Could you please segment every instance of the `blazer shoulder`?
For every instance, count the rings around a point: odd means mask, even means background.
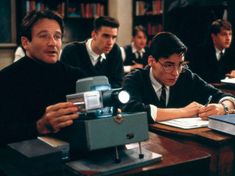
[[[86,46],[84,40],[83,42],[75,41],[76,42],[69,43],[66,45],[65,46],[63,49],[63,51],[69,51],[67,50],[71,51],[75,51],[82,48],[85,48]]]

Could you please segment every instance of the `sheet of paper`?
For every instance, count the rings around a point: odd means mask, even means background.
[[[190,129],[203,127],[207,127],[208,125],[208,120],[203,120],[199,117],[194,117],[192,118],[181,118],[170,120],[160,122],[158,123],[163,124],[176,127],[184,129]]]
[[[225,77],[227,78],[221,80],[222,84],[223,83],[235,84],[235,78],[229,78]]]

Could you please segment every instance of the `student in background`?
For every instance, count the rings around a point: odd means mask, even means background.
[[[230,47],[232,39],[232,24],[228,21],[219,19],[212,22],[210,29],[210,37],[208,41],[203,45],[199,46],[192,50],[189,57],[190,63],[190,68],[202,78],[206,81],[210,83],[220,82],[220,80],[226,78],[224,76],[235,77],[235,58],[234,51],[232,51]]]
[[[106,16],[102,16],[94,20],[94,28],[92,32],[91,38],[85,41],[81,42],[74,42],[67,45],[63,50],[61,57],[61,61],[72,66],[82,69],[88,76],[96,76],[103,75],[108,77],[109,82],[113,88],[121,87],[124,73],[123,69],[123,65],[120,48],[116,43],[117,36],[118,34],[119,22],[115,19],[111,17]]]
[[[123,107],[124,111],[134,112],[141,111],[147,112],[148,118],[150,123],[178,118],[199,116],[204,119],[211,115],[220,115],[227,114],[229,109],[234,109],[234,98],[229,95],[224,93],[208,84],[195,74],[188,69],[184,58],[187,48],[174,34],[167,32],[162,32],[155,36],[151,42],[150,51],[150,55],[148,58],[148,62],[149,66],[132,72],[125,76],[123,88],[129,92],[131,99],[128,104]],[[207,105],[208,99],[212,94],[212,103]]]
[[[127,45],[123,48],[122,49],[122,55],[124,63],[124,72],[127,73],[137,68],[142,68],[146,66],[147,64],[147,59],[149,54],[149,50],[147,46],[147,34],[145,29],[143,26],[139,25],[140,26],[135,26],[133,32],[132,36],[132,40],[131,44]]]
[[[18,61],[5,68],[0,71],[0,128],[0,145],[22,140],[35,138],[39,135],[58,132],[63,128],[69,126],[73,123],[73,120],[78,118],[78,107],[72,103],[66,102],[66,95],[69,94],[74,93],[77,79],[84,77],[84,73],[77,69],[71,68],[58,61],[59,56],[62,45],[63,27],[63,23],[62,18],[53,12],[48,10],[43,11],[32,11],[23,19],[21,27],[21,42],[22,46],[26,52],[26,55]]]

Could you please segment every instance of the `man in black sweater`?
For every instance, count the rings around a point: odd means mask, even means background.
[[[151,42],[150,51],[150,55],[148,58],[148,62],[149,66],[143,69],[137,70],[127,75],[125,78],[123,87],[130,93],[131,99],[128,104],[124,108],[124,110],[133,112],[140,111],[146,111],[148,115],[148,119],[150,123],[183,117],[188,117],[199,116],[204,119],[211,115],[221,115],[229,113],[229,109],[234,109],[234,99],[232,96],[223,93],[219,90],[208,84],[195,74],[188,69],[185,61],[184,60],[184,55],[187,49],[185,45],[174,34],[167,32],[162,32],[155,36]],[[209,96],[212,96],[212,103],[205,106],[207,104]]]
[[[82,42],[74,42],[66,46],[63,50],[61,57],[61,61],[72,66],[79,68],[85,72],[89,76],[97,76],[102,75],[107,76],[112,87],[112,88],[116,88],[121,87],[124,73],[120,47],[115,43],[116,41],[118,31],[119,23],[116,19],[109,17],[105,16],[101,16],[94,21],[94,29],[92,32],[92,38]]]
[[[84,77],[84,74],[78,69],[71,68],[58,61],[59,56],[62,45],[63,27],[63,21],[58,15],[48,10],[43,11],[32,11],[23,19],[21,33],[21,43],[26,52],[26,56],[9,66],[0,71],[0,141],[0,145],[21,140],[35,138],[39,135],[57,132],[73,123],[73,120],[78,118],[78,114],[79,108],[72,103],[65,102],[67,93],[68,94],[74,93],[76,80]]]

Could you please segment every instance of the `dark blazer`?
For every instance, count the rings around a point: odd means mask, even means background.
[[[38,60],[27,58],[29,57],[23,57],[18,61],[0,71],[0,120],[0,145],[22,140],[27,139],[36,138],[38,135],[36,125],[37,120],[42,117],[47,106],[60,102],[66,101],[66,95],[68,94],[75,93],[76,83],[77,79],[83,78],[84,74],[80,70],[72,68],[60,62],[53,64],[47,64]]]
[[[63,50],[61,57],[61,61],[72,66],[77,67],[84,71],[88,76],[97,76],[102,75],[107,76],[110,84],[111,84],[112,88],[116,88],[121,87],[123,79],[124,74],[123,67],[123,63],[121,55],[120,47],[116,44],[115,43],[111,51],[107,54],[106,53],[106,57],[107,58],[102,61],[102,69],[97,70],[92,64],[86,48],[86,41],[82,41],[84,42],[74,42],[70,44],[67,45]]]
[[[200,77],[188,70],[185,71],[187,72],[181,73],[175,85],[170,87],[170,95],[168,104],[166,108],[178,108],[183,107],[189,104],[194,101],[203,104],[207,102],[209,95],[213,95],[212,102],[217,102],[224,96],[229,95],[223,93],[219,90],[203,81]],[[128,104],[123,107],[124,111],[133,112],[142,111],[146,111],[148,115],[149,122],[153,122],[153,121],[150,115],[150,108],[149,104],[155,105],[159,107],[160,103],[158,98],[151,83],[149,75],[150,67],[148,66],[143,69],[139,69],[125,76],[123,88],[129,92],[131,96],[131,100]]]
[[[234,52],[230,49],[226,49],[224,54],[219,61],[217,60],[216,56],[216,52],[212,42],[208,42],[207,44],[203,45],[201,45],[192,50],[190,56],[190,61],[189,65],[191,70],[196,73],[202,78],[206,81],[212,83],[216,82],[220,82],[220,80],[225,78],[225,74],[229,73],[230,71],[235,69],[235,57]]]
[[[142,57],[141,59],[136,58],[135,52],[134,54],[132,51],[132,46],[130,45],[126,45],[124,48],[124,49],[126,56],[125,60],[123,64],[126,65],[134,65],[133,61],[137,62],[135,63],[143,64],[145,67],[147,64],[149,54],[149,50],[148,47],[145,47],[145,52]]]

